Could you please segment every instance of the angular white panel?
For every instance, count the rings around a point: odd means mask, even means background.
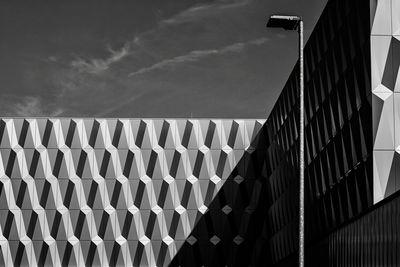
[[[378,0],[374,18],[372,25],[371,35],[391,35],[391,8],[392,0]]]
[[[398,0],[392,0],[392,35],[395,35],[400,36],[400,1]]]
[[[392,92],[390,95],[386,96],[381,113],[375,139],[374,149],[379,149],[394,150],[394,112],[393,103],[394,97]]]
[[[395,135],[395,150],[399,152],[400,152],[400,93],[394,93],[394,116],[395,132],[394,137]]]
[[[396,69],[398,70],[394,69],[393,72],[394,70],[394,74],[396,78],[395,72],[397,71],[397,76],[394,87],[394,92],[399,92],[400,94],[400,68]],[[395,51],[394,57],[400,57],[400,51]],[[400,35],[398,36],[394,36],[394,37],[400,44]],[[397,60],[399,60],[398,58]]]
[[[371,88],[377,88],[381,83],[382,79],[385,68],[387,56],[390,48],[391,36],[371,36]]]
[[[385,194],[387,184],[392,164],[393,158],[395,151],[374,151],[373,165],[374,171],[374,179],[373,183],[374,187],[374,203],[376,203],[383,199]]]

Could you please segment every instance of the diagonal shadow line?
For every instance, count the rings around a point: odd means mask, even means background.
[[[268,142],[266,125],[264,124],[251,143],[250,147],[246,150],[218,193],[208,206],[208,211],[199,218],[192,231],[179,250],[171,260],[170,266],[267,266],[270,262],[268,243],[268,223],[267,218],[268,200],[270,189],[269,181],[266,176]]]

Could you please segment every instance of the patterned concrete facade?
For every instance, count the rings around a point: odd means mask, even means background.
[[[0,125],[0,266],[167,266],[190,234],[200,217],[207,212],[208,207],[246,150],[251,150],[251,141],[265,122],[261,120],[236,120],[180,119],[176,120],[88,119],[12,119],[2,118]]]
[[[400,189],[400,77],[399,73],[400,59],[400,0],[379,0],[371,2],[371,81],[373,117],[374,157],[374,203],[376,203],[397,191]]]

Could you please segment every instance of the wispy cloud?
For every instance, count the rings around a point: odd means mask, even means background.
[[[43,108],[44,106],[40,97],[36,96],[26,96],[24,97],[23,97],[21,102],[15,104],[14,107],[14,113],[18,116],[44,116],[42,115],[56,116],[60,115],[63,111],[63,109],[59,107],[49,113],[48,110],[44,110]]]
[[[241,7],[249,4],[253,0],[219,0],[214,3],[210,4],[206,4],[198,5],[194,6],[183,11],[170,18],[164,20],[160,22],[161,26],[172,24],[177,24],[191,20],[196,19],[200,15],[209,13],[210,11],[214,11],[220,9],[224,9]]]
[[[139,36],[136,36],[134,40],[125,44],[120,50],[114,50],[108,46],[107,50],[111,53],[107,58],[100,58],[86,59],[82,57],[78,57],[70,63],[70,66],[80,72],[95,74],[97,74],[109,69],[112,64],[120,61],[133,52],[133,47],[143,48],[141,44],[142,39],[158,30],[157,28],[143,33]],[[220,0],[212,4],[197,5],[187,9],[167,19],[160,21],[158,25],[162,28],[165,26],[173,25],[192,20],[196,20],[200,15],[205,14],[212,10],[232,8],[244,6],[250,3],[253,0]],[[55,58],[48,59],[53,61]]]
[[[162,79],[156,75],[150,78],[146,76],[135,78],[137,76],[157,70],[163,70],[180,66],[192,62],[196,62],[211,56],[218,56],[230,53],[238,53],[248,46],[260,45],[266,42],[266,38],[253,39],[261,35],[257,33],[235,34],[247,26],[236,29],[231,29],[232,23],[239,24],[243,17],[235,15],[241,13],[240,7],[249,7],[254,0],[217,0],[210,4],[192,6],[170,17],[160,21],[147,31],[136,32],[133,39],[125,40],[125,45],[118,49],[107,48],[108,52],[104,57],[91,57],[80,54],[71,61],[67,61],[65,66],[60,66],[60,72],[55,74],[54,81],[57,85],[58,92],[57,97],[58,103],[63,103],[64,114],[73,114],[78,110],[86,112],[90,110],[91,114],[102,117],[117,111],[122,107],[143,98],[144,99],[159,87],[155,84]],[[93,108],[86,105],[78,106],[85,99],[90,99]],[[80,99],[69,102],[64,99]],[[57,59],[58,64],[63,61]]]
[[[205,57],[212,55],[222,55],[228,53],[236,53],[240,52],[248,46],[261,45],[267,42],[268,38],[263,37],[246,42],[240,42],[220,48],[221,49],[198,50],[192,51],[184,55],[178,56],[173,58],[165,59],[154,64],[148,67],[142,68],[134,72],[132,72],[127,76],[134,76],[144,74],[155,70],[166,69],[171,68],[184,63],[191,62],[195,62],[200,60]]]
[[[133,54],[135,49],[140,49],[140,52],[154,57],[154,51],[149,51],[142,45],[142,41],[147,39],[145,38],[156,34],[158,29],[190,21],[197,20],[203,15],[209,15],[209,12],[219,10],[231,8],[241,7],[249,4],[253,0],[219,0],[214,3],[208,4],[196,5],[180,12],[169,18],[160,21],[157,27],[149,31],[143,33],[138,36],[136,36],[134,40],[126,42],[125,45],[118,50],[114,50],[109,47],[107,49],[111,55],[105,58],[97,58],[89,59],[79,56],[69,64],[72,68],[82,73],[98,74],[109,69],[111,65],[120,61],[128,56],[128,55]],[[54,57],[48,59],[51,61],[55,61]]]
[[[110,65],[119,61],[126,57],[129,53],[130,47],[129,43],[127,43],[119,50],[114,50],[110,47],[108,47],[108,51],[110,52],[110,56],[104,59],[94,59],[86,60],[79,57],[71,62],[71,66],[81,72],[85,72],[95,74],[97,74],[106,70],[110,67]]]
[[[218,2],[220,3],[219,9],[233,8],[245,6],[252,2],[252,0],[222,0]]]

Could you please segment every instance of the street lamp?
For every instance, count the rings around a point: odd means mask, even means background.
[[[269,20],[266,26],[273,28],[282,28],[286,30],[298,30],[299,36],[299,48],[300,70],[300,157],[299,161],[300,169],[300,176],[299,205],[299,267],[304,267],[304,166],[305,168],[304,161],[304,70],[303,47],[303,21],[301,17],[297,16],[276,15],[272,15]]]

